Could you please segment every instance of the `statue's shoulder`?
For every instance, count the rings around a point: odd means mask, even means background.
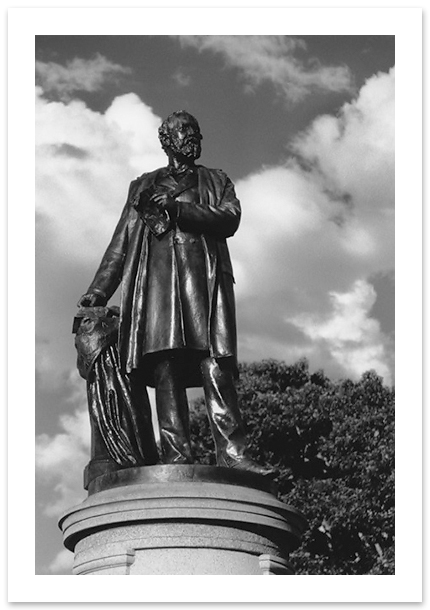
[[[150,172],[146,172],[142,174],[132,181],[130,186],[138,186],[142,184],[149,183],[153,182],[156,178],[158,176],[159,172],[163,170],[165,168],[159,168]]]
[[[227,176],[227,175],[224,171],[224,170],[217,168],[210,168],[202,165],[198,165],[199,172],[200,171],[202,171],[207,172],[214,175],[223,176]]]
[[[224,183],[228,180],[228,176],[224,170],[217,168],[210,168],[203,166],[198,166],[199,168],[199,172],[200,172],[211,178],[214,182]]]

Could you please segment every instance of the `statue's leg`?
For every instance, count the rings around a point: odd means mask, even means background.
[[[235,461],[242,460],[246,447],[246,440],[242,420],[239,409],[233,374],[229,368],[224,367],[213,358],[207,358],[202,361],[201,367],[206,406],[212,433],[215,442],[218,465],[228,465],[223,463],[230,458]]]
[[[140,370],[134,370],[128,376],[130,387],[130,401],[128,402],[129,410],[133,420],[132,425],[133,435],[130,434],[130,439],[136,447],[136,453],[144,458],[142,462],[145,465],[153,465],[159,462],[158,448],[156,443],[152,420],[151,408],[147,388]]]
[[[181,377],[180,362],[173,356],[168,356],[156,364],[154,372],[156,403],[163,457],[164,463],[192,463],[189,423],[189,411],[186,391]]]
[[[224,366],[213,358],[207,358],[202,361],[201,366],[206,406],[210,424],[216,447],[217,465],[244,470],[260,475],[273,477],[278,473],[275,469],[263,467],[252,460],[247,453],[247,443],[242,420],[238,405],[237,395],[235,387],[233,373],[228,366]]]

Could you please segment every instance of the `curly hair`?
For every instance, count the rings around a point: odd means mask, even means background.
[[[170,145],[170,135],[172,126],[177,118],[185,118],[195,127],[196,127],[200,133],[200,127],[198,122],[196,118],[185,110],[180,110],[174,112],[167,117],[162,123],[158,130],[158,134],[162,149],[166,152]]]

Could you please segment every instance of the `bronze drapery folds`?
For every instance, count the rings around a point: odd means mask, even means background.
[[[78,353],[77,364],[80,375],[86,380],[89,412],[92,436],[91,461],[86,474],[87,481],[108,470],[152,464],[158,463],[158,454],[152,425],[150,404],[145,385],[140,384],[138,393],[129,377],[120,368],[117,344],[119,320],[119,308],[98,307],[80,308],[74,322],[75,344]]]

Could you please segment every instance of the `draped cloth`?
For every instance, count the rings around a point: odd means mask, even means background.
[[[78,355],[78,369],[82,377],[86,379],[88,404],[93,437],[92,458],[109,458],[122,468],[157,463],[158,455],[152,426],[150,404],[145,386],[134,382],[120,369],[117,342],[118,337],[119,315],[118,308],[95,307],[82,308],[75,320],[75,328],[76,332],[75,343]]]

